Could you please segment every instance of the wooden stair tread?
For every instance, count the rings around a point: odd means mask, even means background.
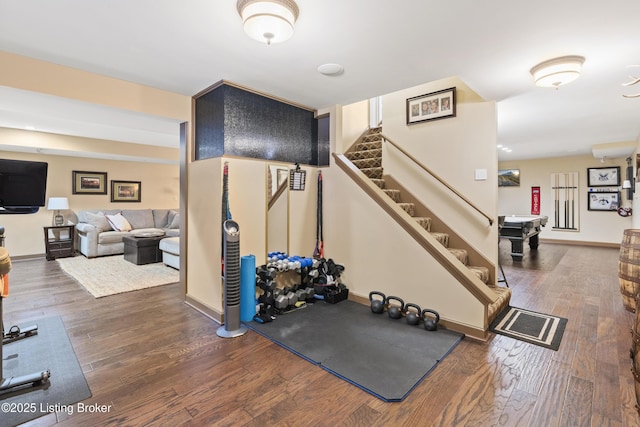
[[[353,164],[360,169],[367,168],[377,168],[382,167],[382,158],[380,157],[371,157],[373,158],[368,158],[352,160]]]
[[[414,218],[421,226],[423,228],[427,231],[430,231],[431,229],[431,218],[427,217],[415,217],[414,215]]]
[[[375,168],[362,168],[360,169],[367,177],[372,178],[376,178],[381,179],[383,175],[383,170],[380,166]]]
[[[413,216],[415,209],[415,205],[412,203],[397,203],[399,207],[400,207],[411,216]]]
[[[401,190],[387,189],[383,178],[382,157],[382,127],[369,129],[367,134],[362,137],[361,141],[356,143],[354,149],[345,155],[351,162],[400,207],[412,217],[453,255],[485,284],[497,294],[497,299],[487,306],[488,320],[489,325],[509,304],[512,292],[509,288],[499,287],[488,283],[491,276],[489,268],[481,266],[468,266],[469,258],[467,250],[458,248],[449,248],[449,235],[443,232],[431,231],[431,218],[425,217],[415,217],[415,203],[401,203]]]
[[[381,157],[382,155],[382,149],[370,149],[368,150],[354,151],[344,154],[350,161],[370,158]]]
[[[449,236],[447,233],[435,232],[430,232],[431,235],[439,242],[445,247],[448,248],[449,242]]]
[[[395,202],[400,202],[400,191],[398,190],[383,189],[383,190],[387,196],[388,196]]]
[[[374,142],[381,141],[382,139],[382,135],[379,133],[375,134],[364,135],[362,143],[363,142]]]
[[[385,184],[384,179],[370,178],[373,183],[376,184],[379,188],[384,190],[385,188]]]
[[[448,248],[449,252],[451,253],[466,266],[467,264],[468,266],[468,252],[464,249],[452,248]]]
[[[498,296],[496,300],[488,306],[488,324],[491,324],[495,319],[509,304],[512,292],[509,288],[494,286],[489,286],[492,290],[498,294]]]
[[[374,142],[361,142],[356,145],[356,151],[363,151],[368,150],[381,149],[382,145],[382,141],[376,141]]]
[[[472,272],[478,276],[478,277],[483,283],[487,284],[488,281],[490,276],[489,277],[489,272],[488,268],[479,266],[467,266]]]

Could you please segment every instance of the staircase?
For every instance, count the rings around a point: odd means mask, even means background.
[[[382,140],[381,127],[371,129],[345,153],[345,157],[374,183],[395,203],[400,207],[453,255],[461,262],[461,268],[468,268],[481,282],[495,293],[497,297],[488,307],[488,324],[490,324],[501,311],[508,306],[511,295],[511,289],[497,286],[493,283],[488,283],[491,277],[488,267],[469,265],[469,255],[466,248],[449,248],[450,235],[446,232],[434,230],[432,218],[416,215],[416,211],[424,210],[417,207],[415,202],[404,202],[402,190],[394,187],[398,187],[393,179],[383,176],[382,159]]]

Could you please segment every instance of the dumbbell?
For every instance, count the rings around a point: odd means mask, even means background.
[[[275,297],[272,291],[266,290],[258,297],[258,302],[266,304],[273,305],[275,300]]]
[[[297,292],[298,286],[296,285],[288,285],[284,287],[282,293],[285,295],[289,295],[287,294],[294,293],[294,294]]]
[[[262,265],[264,266],[261,266],[256,269],[256,273],[262,280],[275,279],[276,275],[276,271],[273,269],[268,267],[267,265]]]
[[[306,301],[307,297],[307,294],[306,289],[298,289],[295,293],[297,301]]]
[[[257,284],[257,286],[261,289],[265,291],[272,291],[276,288],[276,284],[274,280],[270,279],[258,279]]]
[[[289,300],[285,294],[280,293],[275,299],[274,305],[276,309],[283,310],[287,308],[289,304]]]
[[[305,288],[305,300],[308,302],[310,302],[314,300],[315,291],[314,290],[313,286],[308,286],[310,287]]]
[[[291,291],[285,295],[288,300],[288,304],[289,306],[293,306],[298,300],[297,294],[292,291]]]
[[[306,288],[301,288],[296,291],[296,293],[298,296],[298,300],[301,301],[313,301],[314,297],[314,291],[313,287],[304,287]]]

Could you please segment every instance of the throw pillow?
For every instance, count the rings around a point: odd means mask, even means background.
[[[107,231],[111,230],[112,228],[109,223],[103,212],[100,211],[96,213],[86,212],[85,215],[87,223],[97,228],[98,232]]]
[[[115,215],[105,215],[109,223],[110,223],[114,230],[119,231],[131,231],[132,228],[127,219],[119,213]]]
[[[168,228],[171,229],[176,229],[180,228],[180,216],[181,215],[177,214],[173,217],[173,219],[171,223]]]
[[[169,211],[167,217],[167,224],[165,228],[171,228],[171,225],[173,222],[174,217],[180,212],[177,211],[172,209],[170,210]]]

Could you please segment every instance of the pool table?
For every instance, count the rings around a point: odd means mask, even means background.
[[[545,226],[548,221],[548,216],[522,215],[513,215],[509,216],[499,216],[499,222],[500,236],[508,238],[511,242],[511,256],[514,261],[521,261],[523,258],[523,245],[525,240],[529,239],[529,246],[531,250],[537,250],[538,246],[538,236],[541,231],[541,227]]]

